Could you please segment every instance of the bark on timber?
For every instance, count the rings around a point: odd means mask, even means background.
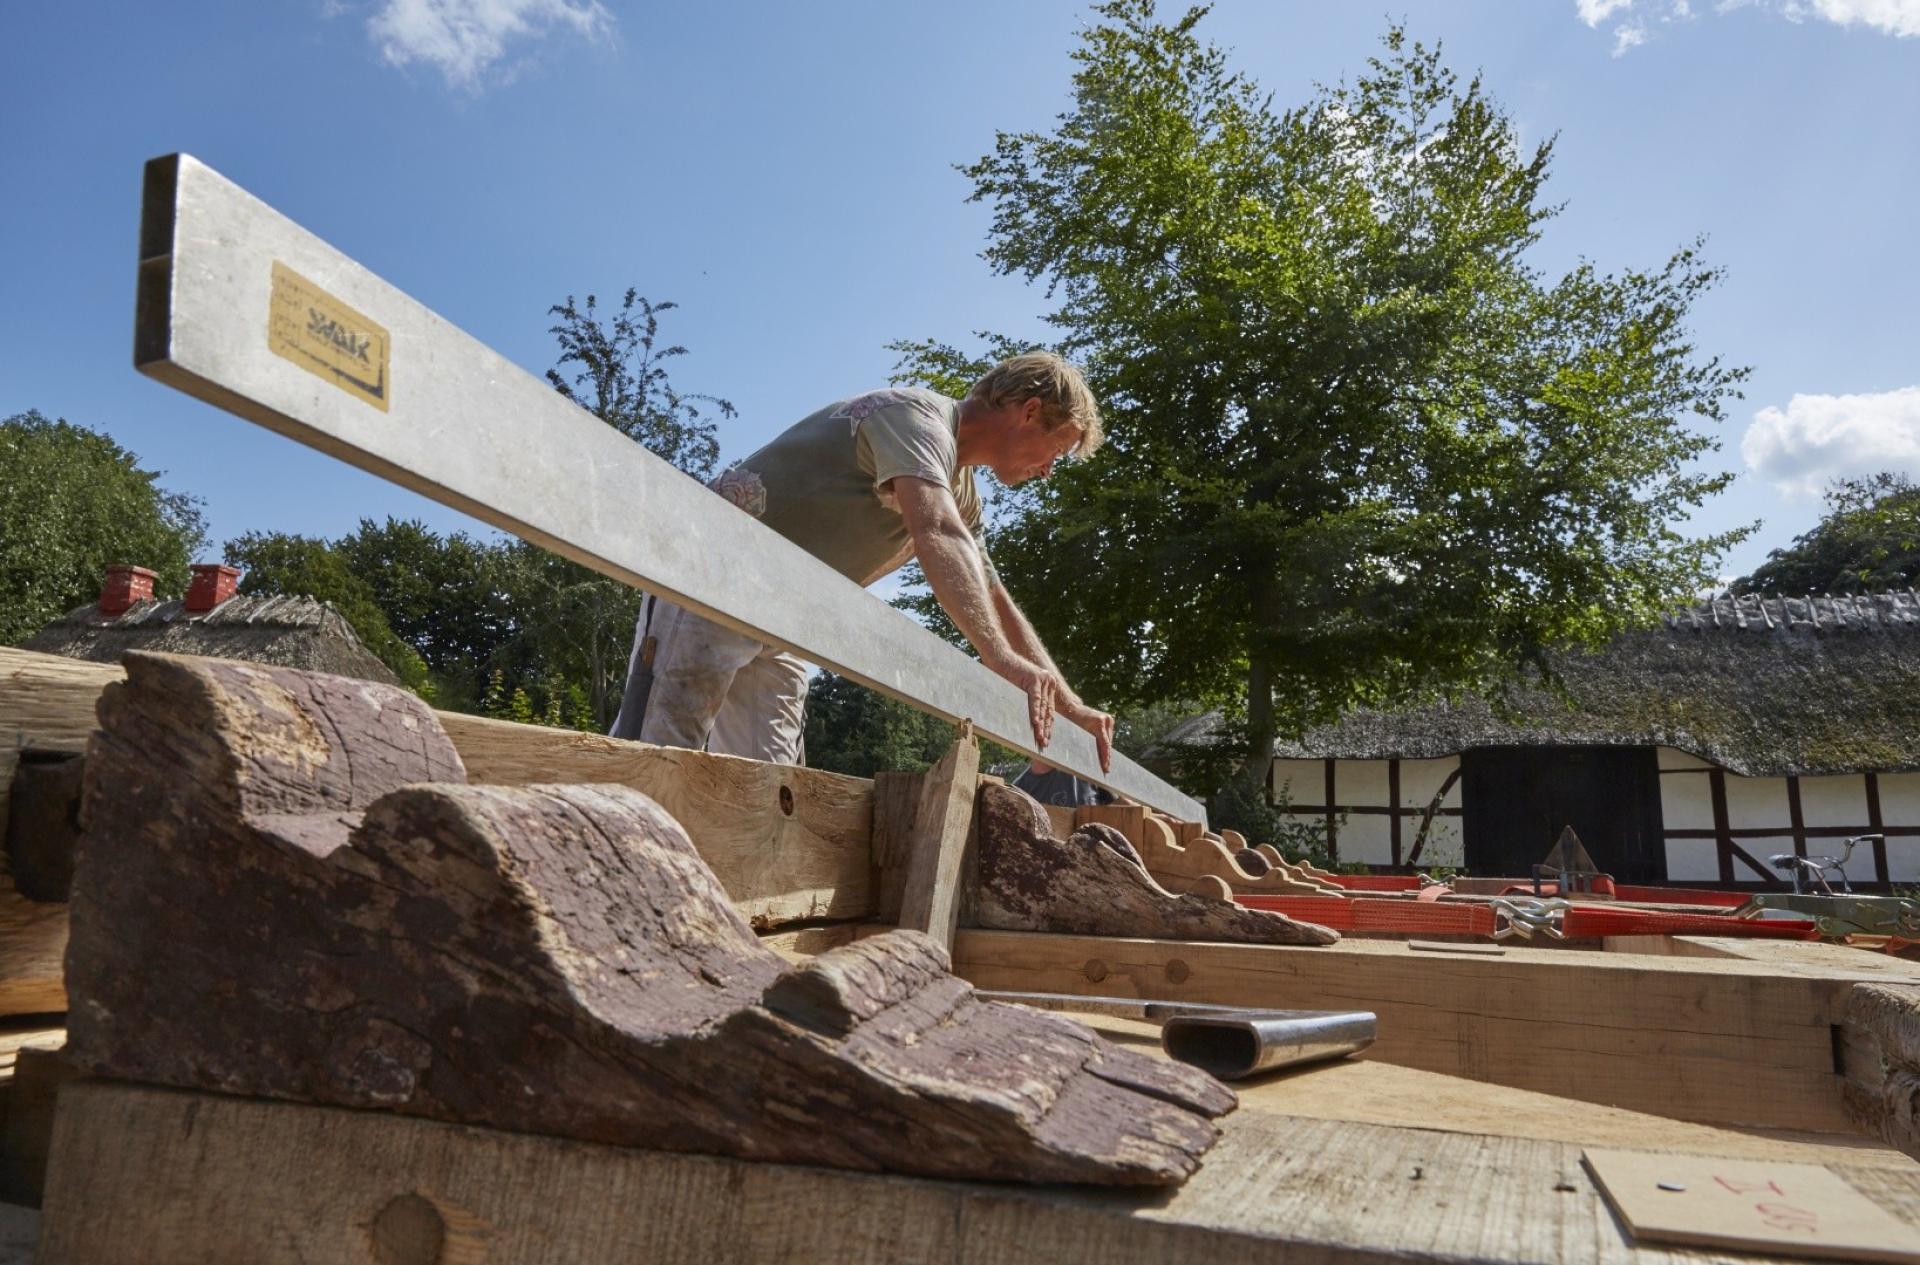
[[[1045,811],[1030,797],[1010,786],[982,786],[978,810],[979,881],[976,924],[991,929],[1249,943],[1323,945],[1340,940],[1332,929],[1194,893],[1175,895],[1152,878],[1124,837],[1110,826],[1095,824],[1080,827],[1065,842],[1053,836]]]
[[[94,1074],[210,1090],[376,1109],[606,1143],[948,1177],[1161,1185],[1184,1181],[1219,1134],[1211,1119],[1233,1108],[1234,1095],[1202,1072],[1124,1051],[1068,1019],[978,1000],[926,936],[899,931],[841,947],[795,968],[759,944],[676,822],[647,796],[620,786],[467,786],[458,756],[428,709],[407,693],[369,683],[233,662],[138,654],[127,657],[129,680],[106,691],[88,764],[85,821],[73,888],[71,1058]]]

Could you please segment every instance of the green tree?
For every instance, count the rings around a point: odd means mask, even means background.
[[[847,678],[823,670],[810,681],[805,719],[806,762],[813,767],[867,778],[885,770],[912,771],[925,769],[940,758],[954,740],[954,727],[907,705],[873,691]]]
[[[717,395],[679,392],[670,379],[668,362],[688,353],[682,345],[660,346],[660,315],[678,306],[669,300],[656,304],[628,288],[618,311],[602,317],[593,294],[580,307],[572,296],[549,311],[560,319],[553,329],[561,354],[546,376],[555,389],[697,480],[710,480],[719,461],[718,420],[736,416],[734,405]],[[576,686],[585,698],[585,708],[566,706],[567,714],[592,717],[594,728],[608,729],[618,709],[641,594],[624,584],[531,545],[513,545],[504,557],[525,652]]]
[[[306,596],[333,604],[365,646],[409,688],[437,702],[428,667],[420,654],[394,631],[367,580],[333,544],[321,539],[277,532],[250,532],[227,542],[223,553],[228,563],[245,571],[238,587],[242,594]]]
[[[105,435],[31,410],[0,420],[0,644],[14,644],[32,635],[53,619],[97,597],[107,565],[125,562],[155,570],[160,593],[184,593],[190,561],[206,540],[198,501],[160,488],[157,473],[141,469],[137,457]]]
[[[555,389],[688,474],[704,481],[712,476],[719,457],[716,422],[702,408],[710,408],[721,418],[735,417],[736,410],[728,400],[705,394],[684,394],[672,387],[665,362],[688,353],[684,345],[659,346],[659,315],[678,306],[671,300],[654,304],[629,287],[619,311],[603,319],[591,294],[581,308],[572,296],[549,312],[561,319],[551,330],[562,349],[557,365],[546,374]],[[577,366],[570,379],[563,369],[569,365]]]
[[[1528,257],[1555,206],[1543,200],[1552,142],[1521,153],[1513,125],[1476,79],[1465,83],[1396,26],[1365,74],[1286,111],[1195,34],[1202,8],[1164,24],[1149,0],[1111,0],[1074,54],[1073,102],[1050,133],[1000,134],[993,152],[964,170],[994,217],[986,257],[997,270],[1045,283],[1064,350],[1082,360],[1108,415],[1110,440],[1097,456],[1011,495],[989,540],[998,567],[1075,682],[1111,706],[1184,698],[1229,704],[1248,790],[1259,785],[1275,735],[1330,718],[1354,702],[1389,703],[1504,683],[1555,645],[1599,642],[1703,585],[1737,532],[1687,539],[1676,524],[1731,478],[1694,468],[1717,443],[1684,423],[1718,423],[1745,372],[1697,354],[1685,327],[1691,303],[1718,278],[1689,247],[1654,269],[1605,273],[1586,263],[1550,279]],[[971,371],[971,358],[941,343],[905,344],[905,370]]]
[[[1736,593],[1862,593],[1920,583],[1920,486],[1901,473],[1883,472],[1867,478],[1834,480],[1825,496],[1827,511],[1821,522],[1785,548],[1772,551],[1767,561],[1732,586]]]

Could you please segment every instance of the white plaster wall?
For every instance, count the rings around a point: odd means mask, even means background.
[[[1668,878],[1675,881],[1715,881],[1720,877],[1715,842],[1710,839],[1667,839],[1666,846]]]
[[[1335,763],[1335,800],[1339,806],[1353,806],[1360,805],[1382,807],[1390,804],[1388,762],[1383,760],[1343,761]]]
[[[1386,815],[1356,814],[1347,817],[1337,828],[1339,859],[1343,862],[1362,862],[1385,865],[1392,862],[1390,823]],[[1410,842],[1403,833],[1403,846]]]
[[[1711,829],[1715,826],[1709,777],[1703,773],[1668,773],[1660,775],[1663,828],[1668,831],[1687,829]]]
[[[1272,789],[1276,798],[1285,798],[1292,804],[1321,804],[1324,798],[1324,763],[1319,760],[1298,760],[1276,759],[1273,763],[1271,774]]]
[[[1859,775],[1802,777],[1799,782],[1804,822],[1808,826],[1845,827],[1865,831],[1868,818],[1864,777]],[[1883,778],[1883,805],[1885,801],[1884,782]]]
[[[1668,747],[1660,747],[1657,751],[1658,764],[1660,769],[1708,769],[1713,767],[1709,762],[1684,751]]]
[[[1881,774],[1877,779],[1883,824],[1889,826],[1920,827],[1920,774]]]
[[[1436,817],[1433,821],[1426,843],[1416,864],[1421,868],[1440,866],[1464,866],[1464,851],[1462,821],[1461,817]],[[1413,822],[1403,822],[1403,851],[1410,851],[1419,826],[1416,818]]]
[[[1400,767],[1401,806],[1424,810],[1440,787],[1459,768],[1460,762],[1456,756],[1429,760],[1402,760]],[[1441,802],[1443,807],[1459,808],[1461,804],[1460,793],[1460,781],[1456,779]]]
[[[1751,856],[1773,877],[1785,878],[1786,874],[1771,865],[1768,858],[1780,854],[1790,854],[1794,852],[1794,845],[1791,833],[1777,836],[1769,836],[1735,839],[1736,843]],[[1758,882],[1758,876],[1736,857],[1734,861],[1733,872],[1737,882]],[[1870,857],[1864,873],[1870,878],[1873,872]],[[1817,851],[1810,841],[1810,851]]]
[[[1791,827],[1791,817],[1786,780],[1782,778],[1750,778],[1728,773],[1725,778],[1728,821],[1730,828],[1735,830]]]

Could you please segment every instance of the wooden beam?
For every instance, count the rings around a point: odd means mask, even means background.
[[[502,1261],[536,1265],[589,1261],[730,1265],[802,1260],[864,1265],[936,1260],[957,1265],[1155,1265],[1168,1261],[1231,1261],[1244,1265],[1454,1262],[1508,1265],[1549,1260],[1565,1265],[1658,1265],[1672,1254],[1630,1244],[1579,1164],[1580,1144],[1556,1138],[1498,1137],[1243,1110],[1229,1117],[1211,1160],[1182,1189],[1148,1194],[966,1184],[633,1150],[360,1112],[80,1081],[60,1095],[38,1265],[298,1260],[314,1265]],[[1895,1215],[1914,1222],[1920,1203],[1920,1173],[1835,1162],[1836,1171]],[[1577,1137],[1581,1113],[1567,1112],[1564,1130]]]
[[[422,702],[396,688],[232,661],[129,654],[129,680],[106,693],[88,777],[127,793],[91,796],[74,879],[69,1058],[87,1074],[415,1115],[593,1141],[943,1177],[1165,1186],[1185,1180],[1218,1136],[1212,1121],[1235,1099],[1202,1071],[1121,1051],[1050,1015],[980,1001],[926,936],[897,929],[791,965],[757,941],[677,823],[649,798],[618,785],[466,785],[456,752]]]
[[[944,949],[950,949],[959,920],[963,858],[974,822],[974,807],[979,791],[979,745],[970,725],[963,723],[955,742],[922,779],[908,852],[898,926],[924,932]]]
[[[1215,940],[1270,944],[1325,944],[1340,938],[1332,930],[1233,903],[1224,883],[1215,880],[1216,896],[1163,887],[1142,867],[1133,844],[1113,826],[1098,822],[1083,825],[1066,840],[1054,837],[1047,817],[1030,798],[1009,787],[983,787],[977,812],[978,848],[977,919],[968,925],[1039,932],[1140,935],[1180,940]]]
[[[1371,1009],[1379,1015],[1379,1039],[1366,1057],[1687,1120],[1830,1132],[1847,1131],[1831,1040],[1854,980],[1746,961],[1669,958],[1512,947],[1500,958],[1414,953],[1401,942],[1352,940],[1317,948],[965,931],[955,944],[955,970],[981,987],[1272,1007]]]
[[[680,822],[737,907],[758,929],[819,918],[850,919],[874,917],[878,911],[870,852],[873,811],[873,782],[840,774],[439,711],[435,715],[458,750],[472,782],[506,785],[564,782],[617,783],[647,793]]]
[[[135,344],[135,366],[150,377],[471,515],[623,583],[634,585],[952,722],[968,719],[984,734],[1086,780],[1180,815],[1205,819],[1200,804],[1117,752],[1103,771],[1091,735],[1071,724],[1058,725],[1046,753],[1036,750],[1024,693],[620,433],[190,156],[170,155],[146,164]],[[350,329],[368,358],[344,364],[335,345],[307,330],[309,311],[324,312],[330,329]]]
[[[618,783],[651,795],[681,822],[742,913],[761,929],[803,920],[871,918],[879,913],[870,853],[873,814],[872,783],[866,779],[448,712],[435,712],[474,781],[505,785],[563,782]],[[22,745],[81,752],[96,723],[95,706],[104,687],[125,677],[122,667],[0,647],[0,732]],[[65,908],[9,900],[10,887],[0,883],[0,955],[0,1002],[0,1013],[29,1013],[8,1006],[30,1005],[36,1010],[64,1010],[64,1001],[46,991],[58,987],[58,964],[65,942]],[[19,1000],[8,1000],[9,980],[39,980]],[[0,763],[9,763],[18,749],[0,747]]]

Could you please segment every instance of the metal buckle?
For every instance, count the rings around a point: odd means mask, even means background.
[[[1571,902],[1561,899],[1500,898],[1491,902],[1496,921],[1493,939],[1502,940],[1515,936],[1530,938],[1536,932],[1542,932],[1552,939],[1565,939],[1564,921],[1566,912],[1572,907]]]

